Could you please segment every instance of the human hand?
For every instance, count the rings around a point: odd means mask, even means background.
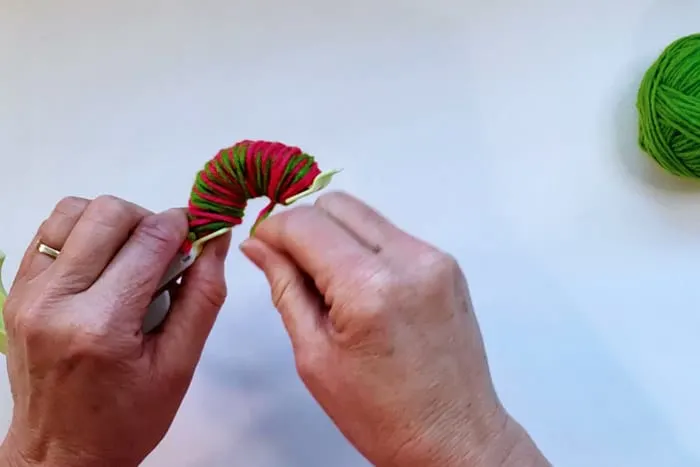
[[[162,278],[189,230],[185,210],[171,210],[158,215],[114,197],[100,197],[93,201],[76,198],[63,199],[40,228],[23,259],[4,308],[9,343],[7,360],[14,405],[11,427],[0,451],[0,460],[11,466],[129,467],[139,465],[166,434],[188,388],[206,340],[226,295],[223,264],[231,237],[223,237],[210,243],[173,293],[170,313],[160,329],[145,336],[140,329],[148,306]],[[38,241],[62,251],[56,260],[37,252]]]
[[[260,225],[255,236],[241,246],[244,253],[265,272],[272,289],[272,296],[290,336],[299,373],[306,386],[352,444],[374,465],[410,467],[493,466],[532,466],[549,465],[522,428],[507,413],[498,400],[491,381],[481,335],[472,307],[466,282],[457,262],[445,253],[405,233],[363,203],[344,193],[330,193],[319,198],[314,207],[299,207],[271,217]]]

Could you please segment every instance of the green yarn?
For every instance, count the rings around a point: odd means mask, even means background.
[[[667,47],[645,75],[638,93],[637,104],[639,115],[639,144],[643,151],[650,155],[662,168],[677,176],[700,178],[700,34],[694,34],[677,40]]]

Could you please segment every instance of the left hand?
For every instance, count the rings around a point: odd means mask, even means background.
[[[141,331],[143,318],[161,279],[189,230],[185,210],[172,210],[157,215],[135,205],[113,197],[100,197],[93,201],[71,197],[60,202],[41,228],[25,255],[5,305],[4,316],[8,333],[8,369],[15,406],[9,433],[0,450],[0,463],[14,466],[137,467],[156,446],[168,430],[188,388],[206,340],[226,296],[223,267],[230,240],[228,236],[213,241],[185,276],[183,283],[175,293],[169,317],[157,332],[145,336]],[[62,252],[55,260],[36,251],[40,241]]]

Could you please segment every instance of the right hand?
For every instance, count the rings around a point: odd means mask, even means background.
[[[346,437],[369,461],[378,466],[424,467],[479,466],[549,466],[523,429],[510,417],[500,403],[491,382],[480,330],[473,312],[466,282],[457,262],[447,254],[407,234],[357,199],[339,192],[321,196],[314,206],[295,208],[269,218],[260,225],[255,236],[240,247],[250,260],[263,270],[271,286],[273,299],[292,341],[298,371],[306,386]]]

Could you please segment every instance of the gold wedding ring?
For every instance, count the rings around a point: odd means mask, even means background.
[[[42,243],[39,243],[38,250],[41,253],[51,257],[55,259],[59,256],[60,252],[60,251],[52,248]]]

